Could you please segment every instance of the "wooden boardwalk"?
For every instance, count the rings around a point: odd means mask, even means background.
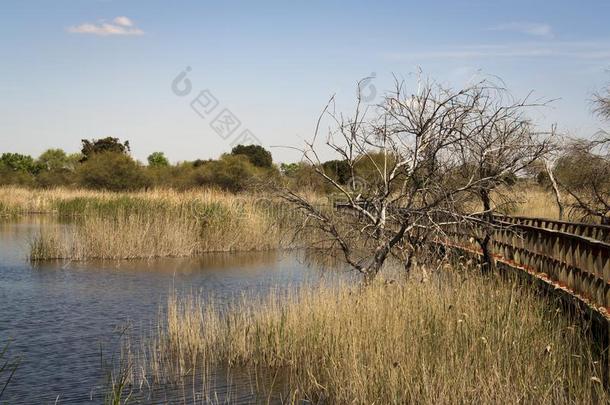
[[[610,226],[571,222],[539,218],[499,215],[494,215],[494,223],[492,227],[492,241],[493,257],[497,264],[527,273],[545,283],[550,287],[569,295],[595,311],[610,324]],[[443,227],[445,235],[444,239],[437,239],[435,243],[477,255],[483,253],[476,239],[483,237],[484,229],[457,224]],[[349,204],[337,203],[335,209],[350,209]]]
[[[493,255],[496,262],[527,272],[558,289],[562,289],[600,313],[604,317],[609,320],[610,296],[610,226],[577,223],[536,218],[506,216],[496,215],[492,232],[493,236],[492,243]],[[483,230],[466,231],[456,228],[446,230],[449,238],[443,242],[447,245],[474,253],[482,253],[474,238],[482,236]]]
[[[493,225],[467,226],[460,224],[442,226],[443,234],[432,243],[470,255],[479,256],[483,253],[477,239],[482,240],[485,232],[492,232],[491,246],[493,259],[499,271],[510,271],[536,282],[538,286],[551,291],[574,309],[583,320],[590,325],[590,330],[599,347],[600,361],[606,366],[602,368],[602,379],[606,387],[610,387],[610,226],[570,222],[538,218],[498,215],[494,215]],[[335,208],[343,208],[341,204]]]

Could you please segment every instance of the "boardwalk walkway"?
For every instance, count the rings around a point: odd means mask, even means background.
[[[524,271],[556,289],[561,290],[597,312],[610,324],[610,226],[562,221],[539,218],[499,215],[495,215],[492,230],[492,253],[496,262],[520,271]],[[446,246],[473,254],[481,254],[482,252],[476,240],[483,237],[484,230],[458,224],[443,227],[445,238],[435,242]],[[334,206],[338,209],[351,209],[349,204],[339,203]]]
[[[492,242],[493,254],[496,261],[520,270],[526,271],[532,275],[545,281],[556,288],[561,288],[597,311],[609,320],[610,296],[610,226],[577,223],[536,218],[506,216],[496,215]],[[448,231],[450,237],[446,244],[475,253],[480,253],[480,249],[473,238],[477,236],[456,228]]]

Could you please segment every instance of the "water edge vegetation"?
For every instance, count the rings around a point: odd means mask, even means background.
[[[542,297],[522,282],[481,275],[463,261],[425,279],[419,276],[406,280],[381,279],[366,287],[343,283],[304,288],[269,295],[260,299],[244,296],[227,310],[216,304],[213,298],[192,294],[170,294],[166,309],[160,313],[159,327],[141,355],[132,359],[129,378],[137,385],[142,378],[156,384],[189,380],[195,374],[221,367],[250,370],[252,376],[268,374],[283,376],[285,403],[299,403],[303,399],[316,403],[539,403],[543,404],[604,403],[610,399],[602,384],[603,368],[594,341],[583,326],[548,297]]]

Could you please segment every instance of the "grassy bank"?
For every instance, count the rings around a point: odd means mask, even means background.
[[[296,213],[283,203],[266,195],[229,193],[209,189],[180,192],[169,190],[154,190],[143,192],[117,193],[70,189],[34,190],[4,186],[0,191],[0,216],[7,216],[34,213],[50,214],[71,221],[73,225],[65,227],[45,227],[32,242],[30,256],[34,260],[60,259],[75,260],[98,259],[120,259],[189,256],[206,252],[266,250],[288,247],[291,242],[291,227],[300,221]],[[550,193],[539,188],[533,187],[518,192],[521,203],[511,205],[506,212],[512,214],[556,218],[558,213]],[[322,203],[329,203],[323,196],[314,196]]]
[[[190,256],[206,252],[269,250],[290,246],[290,235],[286,230],[295,220],[296,213],[277,200],[261,195],[242,195],[209,190],[186,192],[177,192],[165,190],[136,193],[103,193],[74,190],[32,191],[18,189],[12,194],[4,189],[5,206],[12,212],[40,212],[50,213],[70,221],[69,226],[43,227],[38,236],[31,241],[31,260],[63,259],[75,260],[96,259],[121,259]],[[24,200],[30,201],[29,205],[24,204]]]
[[[201,211],[207,210],[206,205],[215,201],[223,205],[243,205],[244,201],[270,196],[253,194],[237,194],[207,189],[185,191],[181,192],[163,189],[138,192],[124,192],[120,193],[77,189],[60,188],[47,190],[5,186],[0,188],[0,216],[36,213],[55,214],[61,216],[77,216],[95,212],[106,214],[112,214],[120,209],[133,211],[154,212],[159,210],[172,209],[178,206],[189,206],[201,204]],[[500,209],[514,215],[523,215],[535,217],[556,218],[558,213],[553,194],[537,185],[533,184],[510,190],[510,197],[517,202],[507,206],[503,205],[503,196],[507,191],[499,190],[494,197]]]
[[[56,212],[58,202],[62,200],[69,199],[91,195],[91,192],[65,189],[41,190],[30,189],[19,187],[5,186],[0,188],[0,216],[6,217],[23,214],[42,213],[51,213]],[[103,195],[103,193],[93,193],[96,195]]]
[[[520,187],[510,192],[516,194],[511,196],[518,202],[506,208],[506,212],[510,215],[534,217],[552,219],[559,219],[559,210],[556,204],[554,196],[551,191],[533,184],[528,187]],[[501,201],[501,197],[498,199]]]
[[[306,398],[314,402],[339,403],[603,403],[610,399],[601,387],[601,365],[595,361],[590,340],[577,325],[570,324],[565,315],[524,286],[481,276],[467,278],[453,273],[441,283],[413,281],[402,283],[379,283],[362,290],[347,286],[304,289],[287,294],[273,294],[257,303],[245,299],[224,313],[210,301],[197,296],[171,297],[157,338],[144,358],[149,359],[144,367],[150,380],[161,381],[226,364],[234,368],[277,370],[285,380],[291,401]]]

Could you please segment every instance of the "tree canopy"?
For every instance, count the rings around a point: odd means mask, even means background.
[[[242,155],[246,156],[253,165],[258,167],[269,168],[273,166],[272,154],[260,145],[237,145],[232,149],[231,154],[234,155]]]
[[[123,143],[122,144],[118,138],[109,137],[91,140],[83,139],[81,152],[83,156],[82,155],[81,163],[87,160],[94,154],[106,152],[114,152],[122,154],[128,154],[130,150],[129,140]]]
[[[31,174],[35,174],[38,170],[34,160],[31,156],[17,153],[3,153],[0,157],[0,165],[9,170],[26,172]]]
[[[148,156],[147,160],[150,167],[165,167],[169,166],[169,161],[165,156],[163,152],[154,152]]]
[[[79,165],[77,171],[79,178],[80,184],[86,187],[114,191],[134,190],[146,187],[149,183],[141,166],[129,156],[123,153],[116,152],[94,153],[88,160]]]

